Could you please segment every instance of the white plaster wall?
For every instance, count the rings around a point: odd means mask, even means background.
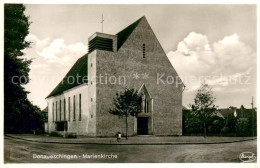
[[[68,132],[73,132],[78,134],[79,135],[87,135],[89,134],[89,130],[88,123],[91,119],[91,116],[89,112],[88,103],[88,87],[87,83],[82,85],[78,86],[68,90],[59,95],[48,98],[47,101],[49,105],[48,108],[48,114],[49,134],[51,131],[55,131],[55,122],[53,122],[53,112],[54,112],[54,121],[64,121],[64,99],[66,99],[66,107],[65,113],[66,117],[66,121],[68,121]],[[79,122],[79,96],[81,93],[81,119]],[[75,94],[75,121],[73,118],[73,98]],[[57,102],[57,108],[58,116],[56,119],[56,100]],[[70,117],[69,114],[69,96],[70,98]],[[60,115],[60,99],[61,101],[61,118]],[[52,106],[53,101],[54,103],[54,111],[53,111]]]

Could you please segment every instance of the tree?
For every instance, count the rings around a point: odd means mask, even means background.
[[[186,133],[190,135],[195,133],[195,134],[203,132],[202,122],[201,121],[195,114],[191,113],[191,114],[187,116],[184,123],[185,123],[185,132],[183,133]]]
[[[257,114],[255,109],[250,109],[252,110],[248,110],[249,114],[248,118],[248,122],[250,130],[250,132],[249,130],[250,136],[256,136],[257,134]]]
[[[241,121],[239,120],[236,125],[236,132],[238,136],[249,136],[250,134],[250,125],[248,121],[249,120],[241,120]]]
[[[23,50],[30,46],[30,42],[26,41],[25,38],[29,33],[29,25],[30,27],[29,17],[24,15],[25,7],[23,4],[5,4],[4,7],[4,127],[5,133],[18,133],[29,132],[33,129],[39,126],[34,122],[38,122],[41,110],[36,106],[34,106],[27,98],[27,94],[30,93],[26,91],[23,86],[29,82],[29,73],[30,69],[29,67],[32,61],[24,58],[24,54]]]
[[[208,124],[213,114],[216,110],[216,105],[215,107],[214,103],[216,99],[213,94],[212,88],[207,84],[205,83],[206,82],[202,83],[195,96],[194,103],[191,107],[192,107],[192,111],[198,118],[203,124],[204,133],[204,137],[206,137]]]
[[[225,124],[225,120],[221,117],[215,115],[214,117],[213,115],[209,123],[209,132],[216,134],[217,133],[221,133],[221,131]]]
[[[125,89],[125,91],[124,92],[116,93],[116,97],[113,100],[114,108],[110,109],[109,112],[110,113],[114,115],[116,115],[120,118],[125,117],[126,129],[126,139],[128,139],[128,123],[127,119],[129,115],[134,116],[135,116],[141,111],[139,110],[138,110],[141,104],[142,98],[134,89]]]
[[[232,114],[228,114],[225,120],[226,124],[225,122],[225,127],[227,127],[230,133],[232,133],[236,132],[235,129],[236,131],[237,118]]]

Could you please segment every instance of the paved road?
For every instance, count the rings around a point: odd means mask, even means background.
[[[257,140],[224,144],[193,145],[117,145],[93,145],[71,144],[57,144],[45,143],[29,142],[5,137],[4,142],[4,157],[5,163],[76,163],[92,162],[95,163],[111,163],[115,162],[120,163],[150,163],[154,162],[161,163],[191,163],[196,162],[200,163],[204,162],[211,163],[236,162],[240,162],[238,157],[241,152],[252,152],[256,154]],[[33,156],[37,156],[61,157],[66,155],[67,158],[41,159],[33,158]],[[99,155],[103,158],[87,158],[88,157],[99,157],[95,155]],[[70,154],[71,159],[67,159],[69,156]],[[113,158],[104,158],[105,157],[115,157]]]

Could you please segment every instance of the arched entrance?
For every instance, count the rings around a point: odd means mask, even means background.
[[[139,90],[138,93],[139,94],[142,96],[142,102],[140,106],[141,113],[140,111],[136,117],[136,126],[135,133],[138,135],[144,135],[153,134],[153,100],[144,83]]]

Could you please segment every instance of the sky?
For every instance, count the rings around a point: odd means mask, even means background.
[[[257,58],[256,51],[256,31],[256,5],[136,5],[50,5],[26,4],[26,9],[25,14],[29,16],[31,22],[29,33],[26,40],[33,42],[30,48],[23,50],[26,54],[25,58],[34,60],[30,66],[30,83],[24,87],[30,92],[29,99],[41,108],[45,108],[47,104],[45,99],[48,95],[62,79],[78,58],[88,52],[88,38],[96,32],[101,32],[101,16],[104,15],[104,33],[115,34],[127,26],[141,17],[145,16],[162,46],[168,58],[179,75],[182,79],[186,87],[183,93],[183,105],[187,107],[192,104],[197,90],[203,81],[211,86],[216,98],[215,104],[221,108],[225,108],[231,106],[239,107],[243,105],[246,107],[251,107],[251,100],[253,95],[256,100],[256,72],[257,66],[256,62]]]

